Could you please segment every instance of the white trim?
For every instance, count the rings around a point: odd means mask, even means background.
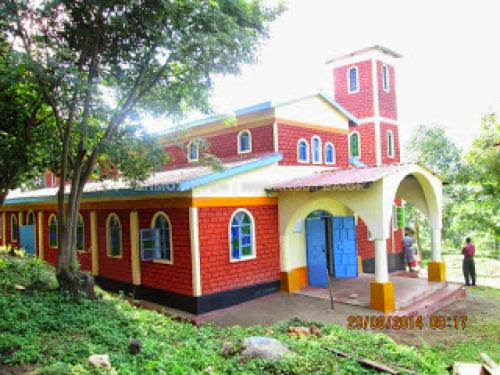
[[[374,117],[379,118],[380,116],[379,100],[378,77],[377,60],[373,57],[371,61],[372,67],[372,81],[373,99],[374,113]],[[375,136],[375,147],[376,165],[379,166],[382,164],[381,139],[380,130],[380,122],[376,120],[374,124],[375,128],[374,130]]]
[[[248,153],[252,152],[252,135],[250,131],[251,130],[245,129],[239,132],[237,136],[237,150],[238,154],[241,154]],[[249,148],[250,149],[241,151],[240,137],[244,132],[248,133],[249,144]]]
[[[86,252],[85,247],[85,221],[82,214],[80,213],[78,213],[79,217],[77,218],[80,219],[81,217],[83,224],[83,248],[81,249],[75,249],[79,252]],[[78,232],[78,219],[76,224],[77,230],[77,234]],[[77,235],[76,238],[74,239],[77,239]]]
[[[58,248],[58,221],[57,217],[53,212],[50,216],[49,214],[48,223],[48,240],[49,248],[56,249],[54,248]],[[50,230],[52,218],[54,218],[56,223],[56,245],[54,246],[51,245],[51,241]]]
[[[198,208],[196,207],[189,207],[189,221],[190,239],[191,249],[192,271],[192,282],[193,296],[202,296],[201,279],[200,254],[199,237],[199,231]]]
[[[327,164],[331,165],[336,164],[336,152],[335,147],[332,142],[326,142],[324,148],[324,156],[325,164]],[[328,162],[327,159],[327,147],[330,146],[331,146],[333,150],[333,160],[332,162]]]
[[[155,227],[155,223],[156,219],[160,216],[164,216],[166,219],[168,223],[169,227],[169,231],[170,253],[170,259],[153,259],[153,262],[169,264],[173,264],[174,258],[173,250],[172,233],[172,225],[169,216],[163,211],[157,211],[153,216],[151,220],[151,224],[150,226],[153,230]]]
[[[358,66],[354,65],[355,66],[349,66],[347,70],[347,91],[349,94],[353,94],[358,92],[360,91],[360,87],[359,72]],[[351,90],[350,83],[350,72],[353,68],[356,72],[356,88],[355,90]]]
[[[310,154],[309,148],[309,144],[306,139],[302,138],[300,138],[297,142],[297,162],[302,163],[310,163],[309,152]],[[300,160],[300,153],[299,146],[302,141],[306,144],[306,160]]]
[[[273,138],[274,152],[279,152],[279,132],[278,125],[276,121],[274,121],[273,124]]]
[[[188,162],[195,162],[199,161],[199,147],[198,143],[194,142],[195,141],[190,141],[187,146],[187,158]],[[193,144],[196,148],[196,158],[191,158],[191,151],[190,149]]]
[[[113,212],[108,215],[106,222],[106,255],[110,258],[115,258],[119,259],[122,258],[123,251],[122,232],[122,227],[123,229],[119,216],[115,213]],[[120,254],[118,255],[111,255],[109,249],[110,251],[110,245],[109,226],[110,220],[114,215],[117,219],[119,224],[120,230]]]
[[[359,119],[358,120],[358,125],[362,125],[366,123],[371,123],[380,122],[387,123],[391,125],[399,126],[399,124],[398,120],[392,119],[387,118],[387,117],[378,116],[375,116],[371,117],[367,117]]]
[[[387,149],[387,156],[390,158],[394,158],[395,156],[395,151],[394,132],[390,129],[388,129],[386,133]],[[392,155],[390,151],[391,150],[390,143],[392,143]],[[391,139],[391,142],[388,141]],[[389,139],[389,135],[391,136]]]
[[[382,63],[382,70],[381,74],[382,82],[382,87],[385,92],[390,92],[390,73],[388,65],[384,63]],[[387,84],[387,88],[385,87]],[[386,74],[383,73],[385,72]]]
[[[243,208],[237,208],[233,213],[230,218],[228,226],[228,236],[230,256],[230,263],[234,263],[254,259],[256,258],[256,252],[257,246],[256,248],[255,233],[255,223],[253,215],[247,209]],[[231,225],[234,217],[238,212],[243,212],[249,215],[251,223],[252,247],[253,253],[249,256],[243,256],[239,259],[234,259],[232,255],[232,251],[231,230]]]
[[[350,141],[351,137],[353,134],[357,134],[358,136],[358,154],[357,158],[361,158],[361,137],[359,131],[356,130],[349,133],[348,138],[348,157],[350,158],[354,156],[351,156],[351,150]]]
[[[322,142],[321,138],[317,135],[313,135],[311,138],[311,162],[314,164],[322,164]],[[319,140],[318,150],[318,154],[319,160],[315,161],[314,158],[314,141],[315,139]]]
[[[14,213],[12,213],[10,219],[10,238],[11,242],[13,242],[17,243],[19,240],[19,221],[18,216]],[[13,224],[12,218],[15,218],[15,221],[18,229],[18,233],[16,235],[16,240],[13,239],[14,236],[12,235],[14,234],[13,227],[14,227]]]

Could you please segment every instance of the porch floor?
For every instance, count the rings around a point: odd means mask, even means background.
[[[395,296],[396,312],[407,314],[416,313],[424,313],[431,314],[430,310],[435,308],[442,308],[445,304],[440,304],[449,300],[448,304],[457,299],[465,296],[465,291],[462,285],[456,284],[434,282],[430,282],[424,279],[391,275],[389,280],[393,282]],[[358,306],[369,307],[370,303],[370,282],[375,279],[373,274],[360,274],[357,278],[347,279],[335,279],[333,283],[333,296],[334,302],[344,303]],[[317,288],[308,286],[294,293],[298,294],[328,300],[330,300],[329,288]],[[414,310],[418,307],[418,312]]]

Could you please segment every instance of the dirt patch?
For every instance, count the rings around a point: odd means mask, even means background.
[[[8,367],[4,367],[0,366],[0,375],[19,375],[23,374],[25,375],[34,374],[36,370],[36,366],[26,365],[19,365],[21,366]]]

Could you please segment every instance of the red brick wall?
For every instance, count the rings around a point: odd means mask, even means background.
[[[376,165],[375,142],[375,128],[374,123],[365,123],[367,124],[356,125],[352,125],[348,128],[351,132],[358,131],[360,135],[361,155],[360,160],[368,166],[372,166]]]
[[[221,158],[226,158],[238,156],[237,147],[237,135],[242,129],[227,133],[213,136],[207,136],[203,137],[210,143],[209,152]],[[252,152],[240,155],[246,158],[250,155],[268,152],[274,152],[273,129],[273,124],[248,129],[252,136]],[[171,159],[165,168],[169,169],[190,164],[187,160],[187,146],[188,142],[184,142],[184,146],[167,146],[166,150],[169,154]]]
[[[372,73],[371,60],[367,60],[340,67],[334,69],[334,87],[335,99],[345,108],[357,117],[362,118],[370,117],[374,116],[374,110],[372,82]],[[349,94],[348,89],[347,73],[349,68],[354,66],[358,67],[359,87],[359,91],[355,93]]]
[[[173,264],[167,264],[150,261],[141,261],[141,279],[142,285],[155,288],[162,289],[188,295],[193,295],[192,284],[192,269],[190,243],[189,220],[189,212],[188,208],[166,208],[161,211],[166,213],[170,220],[171,225]],[[151,221],[154,215],[158,210],[153,209],[149,210],[139,210],[139,225],[141,229],[151,227]]]
[[[389,72],[389,91],[385,91],[383,88],[383,81],[382,70],[383,62],[377,61],[378,88],[379,98],[379,110],[380,116],[392,119],[397,119],[396,93],[395,78],[395,71],[393,66],[386,64],[388,68]]]
[[[97,226],[98,238],[99,260],[99,275],[110,279],[132,283],[132,276],[130,250],[130,239],[129,210],[116,210],[112,211],[108,210],[97,211]],[[107,255],[106,226],[108,215],[113,212],[117,214],[121,223],[122,235],[122,251],[121,258],[112,258]]]
[[[279,236],[278,219],[278,206],[253,206],[245,208],[253,215],[255,223],[256,253],[256,258],[237,262],[230,263],[230,251],[228,235],[229,221],[236,208],[232,207],[199,208],[199,227],[200,245],[202,294],[208,294],[271,281],[279,280],[280,276]]]
[[[312,163],[312,157],[311,138],[315,135],[320,137],[322,144],[322,161],[323,165],[331,166],[348,167],[348,152],[347,135],[343,134],[321,131],[284,124],[278,124],[278,149],[283,155],[283,160],[278,164],[283,165],[320,165]],[[304,138],[309,143],[309,164],[297,162],[297,145],[300,138]],[[335,146],[336,160],[336,164],[325,164],[325,143],[330,142]]]
[[[374,242],[369,240],[368,239],[368,229],[366,225],[361,218],[358,218],[356,229],[356,233],[358,252],[358,256],[361,256],[362,259],[370,259],[374,257]]]
[[[390,124],[385,123],[381,123],[380,128],[381,126],[381,142],[382,164],[392,164],[400,162],[400,146],[398,130],[398,126]],[[388,145],[387,134],[389,130],[392,130],[394,139],[394,158],[389,157],[388,152]]]

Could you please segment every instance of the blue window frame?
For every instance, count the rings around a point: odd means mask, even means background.
[[[171,232],[170,223],[167,216],[163,213],[159,213],[154,221],[154,228],[156,232],[158,250],[156,255],[156,259],[171,261]]]
[[[349,82],[348,80],[349,88],[349,93],[351,93],[359,91],[359,89],[358,68],[357,67],[353,67],[349,69],[348,74]]]
[[[57,248],[58,246],[58,224],[57,217],[53,214],[52,214],[49,219],[49,246],[52,248]]]
[[[298,151],[297,149],[298,155],[298,161],[303,162],[308,162],[309,158],[308,157],[308,144],[306,140],[302,139],[298,141]]]
[[[78,218],[77,224],[76,243],[76,249],[80,251],[84,251],[85,250],[84,237],[84,220],[82,215],[80,214]]]
[[[240,132],[238,136],[238,152],[241,153],[250,152],[251,150],[251,135],[249,131],[247,130],[243,130],[245,131]]]
[[[188,161],[198,161],[199,157],[199,151],[198,144],[195,142],[193,141],[189,143],[188,148]]]
[[[330,164],[334,164],[335,162],[335,150],[333,144],[329,143],[327,143],[325,147],[325,163]]]
[[[120,220],[116,214],[111,214],[108,216],[107,229],[107,244],[108,256],[113,257],[121,257],[122,251],[121,226]]]
[[[252,217],[248,211],[239,208],[232,216],[230,224],[230,240],[231,260],[242,260],[255,257],[254,230],[254,222]]]
[[[321,163],[321,141],[319,137],[318,136],[314,136],[313,138],[312,136],[312,159],[313,163]]]

